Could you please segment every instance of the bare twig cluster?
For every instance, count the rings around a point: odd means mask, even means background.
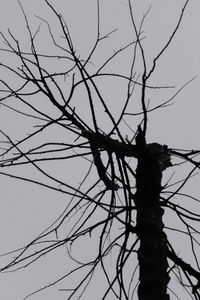
[[[127,1],[135,39],[117,50],[92,72],[90,66],[100,43],[113,34],[115,30],[102,36],[100,25],[100,2],[97,0],[97,21],[96,40],[87,57],[83,59],[76,51],[67,23],[48,0],[44,0],[60,27],[63,42],[53,33],[51,23],[40,17],[40,21],[47,27],[53,50],[52,54],[45,54],[38,51],[37,39],[41,30],[41,24],[34,34],[22,5],[21,7],[29,36],[29,50],[23,50],[17,38],[9,31],[8,36],[1,33],[5,46],[1,51],[18,59],[19,63],[17,68],[1,62],[0,67],[10,72],[16,79],[17,87],[13,87],[9,80],[1,79],[1,105],[33,123],[32,131],[17,140],[1,129],[2,142],[1,153],[0,174],[33,183],[45,188],[67,195],[67,207],[61,216],[43,232],[28,244],[21,248],[2,255],[14,256],[7,265],[1,268],[1,272],[18,270],[27,267],[58,248],[65,247],[70,258],[76,265],[63,276],[31,293],[25,299],[66,279],[66,288],[67,299],[81,299],[93,278],[94,272],[103,272],[107,286],[99,299],[133,299],[138,282],[138,269],[137,258],[141,264],[140,244],[144,234],[137,221],[137,213],[144,211],[140,199],[150,196],[141,187],[141,175],[138,165],[148,166],[145,172],[149,175],[146,186],[147,190],[154,176],[148,169],[152,162],[159,175],[158,181],[157,202],[150,214],[141,218],[158,218],[163,226],[161,240],[166,242],[167,277],[176,277],[186,291],[195,299],[199,299],[200,274],[198,252],[200,243],[198,226],[200,219],[200,213],[190,211],[190,205],[185,207],[173,199],[185,198],[199,206],[199,199],[184,193],[183,189],[200,165],[199,156],[200,150],[177,150],[158,143],[145,143],[148,129],[148,118],[151,112],[167,106],[183,88],[178,89],[170,99],[158,105],[150,107],[146,95],[149,90],[156,90],[169,87],[150,86],[149,81],[160,59],[169,46],[179,28],[189,0],[185,2],[174,30],[166,43],[153,60],[151,69],[147,69],[145,50],[143,46],[143,25],[149,12],[145,13],[138,28],[135,21],[131,1]],[[116,118],[101,91],[100,79],[105,78],[126,81],[126,97],[123,101],[123,105]],[[80,158],[87,164],[81,183],[74,185],[51,172],[50,163],[60,161],[64,164]],[[73,245],[88,235],[94,241],[97,250],[88,262],[78,261],[73,255]],[[170,230],[184,234],[190,246],[196,266],[192,266],[179,255],[177,245],[170,241]],[[104,71],[113,60],[128,49],[132,49],[129,75]],[[171,170],[188,162],[192,168],[184,179],[176,182],[169,180],[165,185],[161,186],[162,171],[171,166]],[[181,228],[173,228],[162,222],[162,215],[172,211],[181,223]],[[132,110],[132,101],[136,87],[140,89],[140,110],[136,114]],[[38,175],[28,177],[15,172],[26,164]],[[49,65],[58,61],[62,61],[65,66],[62,71],[50,71]],[[84,274],[74,286],[68,286],[67,280],[75,274]],[[49,140],[42,140],[46,133],[55,128],[60,133]],[[114,252],[114,267],[111,272],[107,262],[107,256]],[[122,130],[124,122],[131,130],[132,137],[128,139]],[[79,109],[80,102],[77,103],[77,94],[81,94],[81,100],[84,104],[86,116]],[[141,75],[135,72],[136,61],[142,58]],[[134,128],[128,124],[127,115],[135,119]],[[106,132],[101,127],[103,117],[109,125]],[[176,292],[168,285],[168,294]],[[171,158],[176,158],[176,163],[171,164]],[[104,116],[99,116],[99,110],[103,110]],[[65,226],[66,222],[68,226],[67,231]]]

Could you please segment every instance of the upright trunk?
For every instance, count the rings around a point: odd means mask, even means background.
[[[168,265],[167,258],[167,238],[163,230],[164,224],[163,226],[162,218],[164,211],[160,206],[159,196],[161,189],[162,170],[169,166],[170,159],[165,147],[155,143],[153,144],[146,145],[145,149],[138,158],[138,163],[136,175],[136,188],[137,188],[135,200],[137,211],[137,233],[140,240],[140,246],[138,251],[139,269],[139,281],[138,294],[139,300],[169,300],[169,297],[167,293],[167,286],[170,279],[167,272]],[[152,145],[148,150],[148,146]]]

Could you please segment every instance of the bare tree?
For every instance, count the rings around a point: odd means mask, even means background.
[[[1,175],[29,182],[47,189],[66,195],[67,207],[56,221],[24,247],[5,254],[10,261],[0,268],[2,272],[20,270],[33,264],[59,248],[66,252],[73,263],[67,272],[52,282],[27,295],[25,299],[65,281],[64,299],[82,299],[96,274],[103,274],[106,282],[105,289],[95,299],[135,299],[137,288],[138,299],[167,300],[172,295],[177,295],[172,282],[178,279],[185,291],[194,299],[199,299],[200,273],[198,260],[199,242],[199,199],[184,192],[185,186],[199,168],[199,150],[172,149],[155,141],[147,143],[148,126],[151,113],[168,106],[185,86],[175,90],[170,98],[155,105],[148,100],[149,94],[165,89],[172,90],[172,86],[159,86],[151,84],[151,79],[161,58],[170,46],[180,26],[189,1],[185,1],[174,28],[169,38],[154,58],[149,68],[143,43],[144,38],[143,29],[145,19],[150,17],[149,8],[138,25],[134,15],[131,0],[126,1],[133,38],[101,62],[95,61],[95,56],[107,38],[111,37],[115,30],[102,35],[100,1],[96,1],[97,20],[96,39],[88,55],[84,57],[77,52],[66,20],[53,6],[49,1],[45,0],[46,5],[59,26],[60,33],[55,34],[52,24],[41,17],[37,17],[41,23],[36,30],[32,29],[22,5],[21,7],[29,36],[28,47],[24,49],[14,34],[9,30],[8,34],[1,33],[5,46],[0,52],[15,58],[16,65],[2,62],[0,67],[15,80],[9,80],[8,74],[1,79],[1,105],[33,126],[20,138],[1,130]],[[185,236],[185,241],[192,252],[194,264],[189,264],[186,257],[179,256],[179,244],[173,241],[170,235],[171,230]],[[80,251],[83,244],[89,238],[94,246],[90,259],[81,261],[73,254],[74,244],[78,243]],[[106,86],[108,81],[110,90],[118,84],[122,85],[124,98],[108,100]],[[113,66],[117,66],[116,59],[123,59],[123,55],[129,55],[129,68],[125,74],[111,70]],[[48,32],[48,41],[51,45],[44,54],[40,49],[40,36],[43,26]],[[69,161],[83,177],[80,183],[71,183]],[[172,175],[178,166],[188,172],[184,178],[173,181]],[[178,226],[170,227],[170,211],[176,216]],[[196,212],[190,209],[191,202],[195,202]],[[112,269],[108,263],[109,255],[113,258]],[[162,176],[167,171],[169,180],[162,180]],[[59,165],[60,173],[54,171],[55,163]],[[179,199],[187,200],[184,205]],[[167,215],[165,222],[163,218],[163,214]],[[75,275],[79,280],[73,280]]]

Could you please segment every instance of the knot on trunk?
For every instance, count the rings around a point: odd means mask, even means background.
[[[171,159],[170,152],[167,146],[165,144],[164,146],[157,143],[148,143],[150,144],[146,144],[145,151],[148,158],[148,159],[157,161],[157,162],[159,165],[161,171],[165,170],[168,167],[172,165],[171,163]]]

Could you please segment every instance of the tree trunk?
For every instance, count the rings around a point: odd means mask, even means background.
[[[165,146],[154,143],[146,146],[138,158],[138,163],[136,175],[136,186],[135,203],[137,210],[137,234],[140,240],[140,246],[138,250],[139,270],[139,281],[138,294],[139,300],[169,300],[169,296],[167,293],[167,286],[170,279],[167,270],[168,266],[167,255],[167,237],[163,230],[164,224],[163,226],[162,218],[164,211],[160,206],[159,195],[160,195],[161,187],[162,172],[169,164],[169,156],[166,152]],[[156,145],[160,150],[154,148],[152,145]],[[151,146],[152,146],[149,152],[147,146]],[[163,162],[168,164],[163,167]]]

